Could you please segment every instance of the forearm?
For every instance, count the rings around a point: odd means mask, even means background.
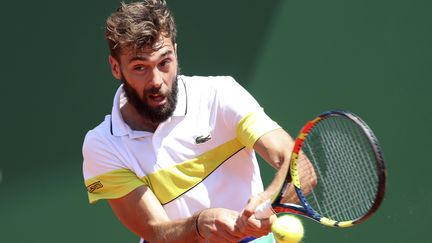
[[[280,189],[280,184],[281,186],[286,178],[287,173],[289,173],[289,158],[286,158],[281,164],[276,173],[273,179],[267,187],[263,194],[265,198],[273,197],[276,193],[278,193]]]
[[[109,204],[118,218],[129,230],[150,242],[200,242],[196,227],[197,213],[187,218],[179,220],[170,220],[162,206],[154,195],[145,185],[136,189],[124,197],[117,199],[113,199],[109,200]]]
[[[268,229],[264,232],[268,232],[270,227],[268,223],[266,224],[262,222],[251,229],[250,225],[239,225],[239,212],[222,208],[210,208],[194,214],[193,216],[183,220],[151,224],[154,237],[149,242],[174,242],[178,243],[187,242],[196,242],[200,243],[209,242],[237,242],[247,236],[254,235],[264,236],[263,229]]]
[[[278,170],[273,180],[263,193],[259,196],[262,200],[266,200],[278,194],[281,186],[286,178],[289,171],[291,156],[291,152],[294,145],[294,141],[291,136],[281,129],[279,129],[265,135],[258,140],[254,147],[257,152],[270,164]],[[298,156],[298,170],[301,175],[301,182],[304,194],[308,194],[316,184],[316,176],[312,165],[304,153],[300,152]],[[293,186],[291,184],[284,196],[285,202],[295,202],[296,196]]]
[[[198,233],[197,221],[199,214],[195,214],[188,218],[182,220],[163,222],[149,222],[149,236],[142,236],[147,240],[151,242],[173,242],[177,243],[190,242],[204,242],[203,238]]]
[[[257,141],[254,148],[260,156],[277,170],[276,174],[273,180],[267,188],[264,194],[268,193],[271,194],[277,193],[279,187],[283,182],[288,172],[292,147],[294,146],[294,142],[291,136],[282,129],[278,129],[273,131],[266,134]],[[265,196],[271,196],[270,194]]]

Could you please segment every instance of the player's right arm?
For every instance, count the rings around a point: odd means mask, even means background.
[[[181,242],[179,239],[191,239],[194,241],[198,242],[202,239],[199,235],[196,228],[197,214],[191,217],[181,221],[174,222],[170,220],[163,208],[153,193],[145,186],[140,186],[125,196],[120,198],[107,200],[109,203],[112,209],[121,222],[131,231],[150,242],[158,242],[169,241],[175,239]]]
[[[97,131],[91,131],[86,136],[83,147],[83,155],[84,159],[83,168],[85,183],[89,192],[89,199],[92,204],[103,199],[107,199],[112,209],[119,219],[130,231],[151,242],[204,242],[204,238],[209,242],[228,242],[237,241],[249,234],[250,230],[247,225],[243,226],[236,225],[239,213],[231,210],[219,208],[206,209],[187,218],[179,220],[171,220],[155,195],[139,178],[136,174],[127,168],[126,164],[121,161],[126,158],[115,152],[116,150],[110,146],[110,141]]]
[[[131,231],[150,242],[206,242],[234,242],[246,236],[234,225],[238,217],[238,212],[226,209],[218,208],[207,209],[197,213],[188,218],[180,220],[170,220],[163,208],[152,191],[145,186],[141,186],[125,196],[117,199],[110,199],[109,203],[112,209],[122,223]]]

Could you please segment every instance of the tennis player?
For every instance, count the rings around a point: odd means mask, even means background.
[[[111,114],[106,116],[102,123],[87,133],[83,146],[83,172],[90,202],[94,203],[102,199],[108,200],[110,206],[121,222],[131,231],[141,237],[141,242],[236,242],[248,236],[258,237],[268,234],[273,217],[258,220],[253,213],[256,206],[271,197],[278,189],[274,181],[264,192],[255,151],[275,168],[286,168],[293,143],[291,137],[275,122],[269,118],[254,98],[230,76],[210,77],[180,75],[177,58],[176,29],[174,19],[164,0],[147,0],[122,5],[108,17],[106,24],[106,37],[110,51],[109,62],[113,76],[121,82],[115,95]],[[312,170],[306,165],[304,170]]]

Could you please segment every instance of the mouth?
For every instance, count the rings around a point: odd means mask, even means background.
[[[165,97],[164,95],[157,93],[152,94],[148,95],[148,100],[150,105],[153,106],[160,106],[164,105],[167,101],[166,95]]]

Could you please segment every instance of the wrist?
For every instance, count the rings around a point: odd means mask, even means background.
[[[195,221],[196,231],[199,238],[205,239],[205,238],[200,232],[199,228],[200,222],[199,223],[200,218],[200,214],[201,215],[203,211],[200,211],[197,215]]]

